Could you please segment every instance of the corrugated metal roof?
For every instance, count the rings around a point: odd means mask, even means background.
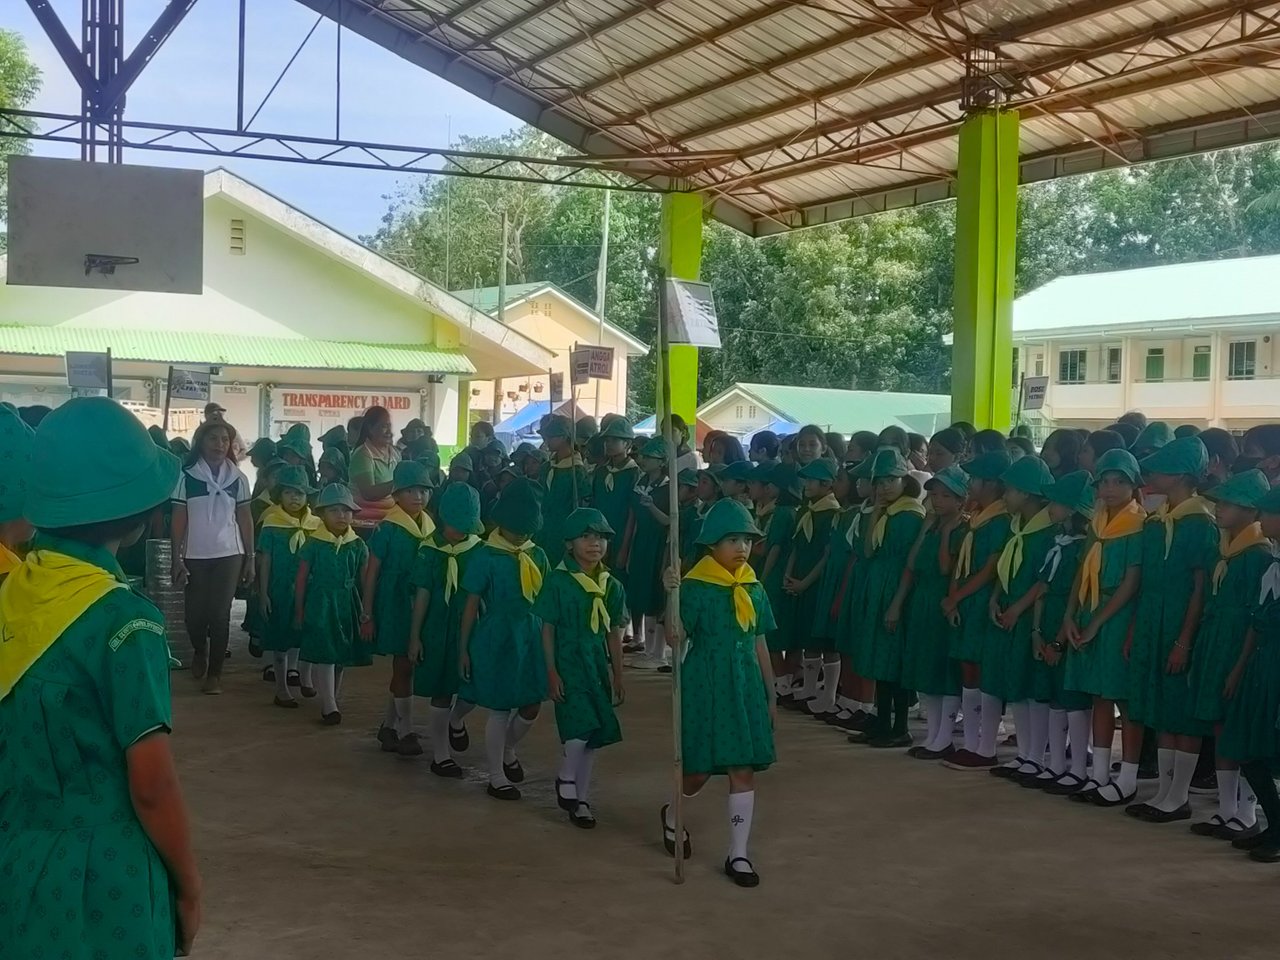
[[[550,291],[577,307],[598,324],[599,318],[593,308],[586,305],[553,282],[508,284],[506,288],[506,304],[511,306],[542,291]],[[499,297],[499,287],[493,286],[452,291],[452,295],[475,309],[492,316],[497,316]],[[634,355],[645,355],[650,348],[630,333],[606,320],[604,324],[606,330],[629,345]]]
[[[816,424],[827,430],[849,434],[858,430],[880,430],[889,425],[897,425],[908,431],[929,435],[950,422],[950,395],[851,390],[752,383],[738,383],[699,407],[700,417],[738,391],[776,414],[799,425]]]
[[[659,173],[668,185],[688,185],[706,193],[716,216],[754,235],[945,198],[952,193],[966,63],[979,75],[1013,82],[1007,101],[1022,110],[1022,179],[1031,181],[1280,136],[1280,0],[811,0],[396,0],[297,0],[568,143],[575,152],[613,159],[609,165],[632,173]]]
[[[62,326],[32,326],[0,325],[0,353],[48,357],[62,356],[68,351],[103,352],[110,349],[115,359],[164,363],[276,368],[333,369],[387,373],[444,374],[471,374],[476,370],[468,358],[459,352],[413,344],[390,344],[256,337],[197,332],[77,328]]]

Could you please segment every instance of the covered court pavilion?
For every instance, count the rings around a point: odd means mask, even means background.
[[[712,788],[689,811],[696,849],[684,887],[671,886],[655,823],[670,778],[668,688],[659,675],[631,676],[622,745],[601,757],[596,795],[602,825],[593,834],[571,830],[553,807],[554,729],[547,714],[530,739],[528,800],[516,806],[486,802],[477,747],[464,761],[472,780],[444,785],[418,764],[380,756],[372,736],[384,694],[382,671],[358,671],[347,694],[350,723],[328,732],[303,717],[276,718],[254,662],[236,654],[215,710],[175,676],[178,749],[205,871],[208,903],[199,956],[220,957],[600,956],[893,957],[1259,957],[1271,955],[1274,873],[1176,826],[1159,828],[880,752],[851,747],[833,732],[788,715],[778,729],[780,763],[761,780],[752,855],[765,881],[758,892],[739,891],[717,876],[724,842],[722,791]],[[1016,201],[1018,184],[1269,139],[1280,134],[1280,2],[1182,0],[298,0],[314,10],[561,139],[571,153],[554,163],[493,158],[490,174],[570,182],[588,170],[664,194],[660,251],[671,276],[697,278],[704,216],[714,216],[755,237],[945,199],[958,198],[953,412],[981,426],[1008,426]],[[475,174],[485,158],[405,144],[368,145],[244,129],[199,132],[123,115],[123,94],[195,0],[171,0],[136,51],[83,52],[43,0],[28,0],[85,91],[84,116],[65,118],[0,110],[11,123],[41,123],[39,138],[85,142],[86,158],[119,160],[123,150],[152,148],[239,155],[367,167],[380,157],[433,159],[434,170]],[[697,353],[680,347],[672,358],[673,410],[693,415]],[[108,16],[122,0],[85,0],[85,13]],[[297,157],[266,152],[285,143]]]

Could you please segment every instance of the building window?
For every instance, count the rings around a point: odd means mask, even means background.
[[[1037,353],[1034,359],[1034,376],[1044,376],[1044,355]]]
[[[1019,348],[1015,347],[1012,352],[1012,386],[1016,388],[1020,382],[1020,370],[1019,366],[1020,356],[1020,352]]]
[[[1192,379],[1196,381],[1208,381],[1211,376],[1211,345],[1199,345],[1194,347],[1192,362]]]
[[[748,419],[753,419],[757,417],[757,405],[748,405]]]
[[[243,256],[245,253],[245,225],[243,219],[235,218],[230,220],[229,239],[229,251],[232,255]]]
[[[1108,347],[1107,352],[1107,383],[1119,383],[1122,379],[1122,349],[1118,347]]]
[[[1086,349],[1069,349],[1059,351],[1059,364],[1058,383],[1073,384],[1084,383],[1086,379]]]
[[[1256,364],[1256,352],[1257,344],[1254,340],[1230,342],[1229,347],[1228,380],[1246,380],[1255,378]]]
[[[737,405],[735,408],[735,420],[742,420],[744,416],[744,405]]]
[[[1164,381],[1165,361],[1165,355],[1164,348],[1148,348],[1145,363],[1145,381],[1150,382],[1160,382]]]

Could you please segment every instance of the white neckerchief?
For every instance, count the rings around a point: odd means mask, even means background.
[[[1075,536],[1067,534],[1059,534],[1055,536],[1053,545],[1048,552],[1039,572],[1043,575],[1046,582],[1052,582],[1057,574],[1061,561],[1064,548],[1073,543],[1084,539],[1084,536]]]
[[[1272,561],[1262,578],[1259,600],[1259,606],[1265,605],[1271,599],[1280,599],[1280,546],[1273,546],[1271,551]]]
[[[190,476],[205,483],[208,493],[206,500],[207,520],[211,528],[215,529],[234,523],[236,506],[234,492],[239,476],[237,469],[229,459],[223,461],[216,476],[205,459],[201,458],[187,470]],[[228,493],[229,487],[234,493]]]

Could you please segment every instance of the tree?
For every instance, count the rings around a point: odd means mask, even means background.
[[[0,109],[21,109],[29,105],[38,91],[40,83],[40,71],[31,60],[22,37],[16,32],[0,29]],[[29,148],[26,139],[2,138],[0,142],[0,223],[5,220],[7,212],[7,164],[4,158],[10,154],[26,154]],[[6,235],[0,231],[0,252],[6,247]]]

